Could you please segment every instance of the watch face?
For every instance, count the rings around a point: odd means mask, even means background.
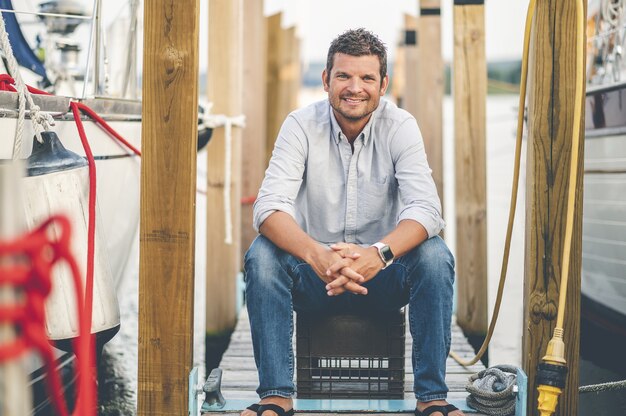
[[[393,260],[394,257],[392,252],[389,246],[384,246],[384,247],[380,249],[380,253],[381,253],[385,261],[385,262],[389,262]]]

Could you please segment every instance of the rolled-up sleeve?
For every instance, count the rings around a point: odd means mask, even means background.
[[[289,115],[283,124],[277,138],[270,162],[253,208],[253,228],[258,231],[263,222],[275,211],[282,211],[296,218],[294,204],[299,191],[302,184],[306,161],[306,136],[301,126],[293,115]]]
[[[421,133],[414,118],[410,117],[403,122],[393,136],[390,143],[390,149],[394,162],[396,179],[398,183],[400,196],[403,206],[398,215],[398,222],[408,219],[416,221],[426,228],[429,238],[437,235],[445,226],[441,213],[441,204],[434,181],[432,177],[432,172],[428,164]]]

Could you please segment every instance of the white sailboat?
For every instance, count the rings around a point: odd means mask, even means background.
[[[626,59],[623,54],[626,43],[626,2],[622,0],[591,0],[588,5],[588,34],[586,120],[584,178],[582,285],[582,307],[583,319],[619,338],[613,338],[612,345],[617,339],[626,340]]]
[[[112,4],[98,0],[48,0],[25,3],[0,0],[0,7],[23,83],[8,78],[11,67],[8,53],[4,47],[0,74],[0,160],[22,159],[27,160],[38,146],[36,126],[31,123],[31,118],[38,116],[28,103],[21,112],[16,90],[23,92],[26,84],[46,92],[42,95],[36,91],[30,95],[40,114],[48,114],[55,124],[49,129],[56,134],[65,148],[83,161],[87,155],[78,132],[76,116],[70,107],[74,101],[90,109],[121,136],[130,146],[117,140],[83,111],[80,118],[95,161],[97,206],[96,217],[96,244],[92,330],[99,338],[99,346],[115,335],[121,323],[116,291],[127,278],[136,278],[138,274],[140,156],[132,149],[141,150],[141,118],[140,79],[138,75],[137,46],[141,41],[141,1],[133,0]],[[87,258],[87,210],[89,195],[89,172],[87,167],[60,168],[44,167],[24,180],[23,189],[26,195],[25,214],[27,225],[34,228],[42,218],[60,209],[75,223],[75,254],[85,273]],[[48,318],[47,327],[49,338],[58,347],[69,349],[69,342],[77,333],[74,303],[64,295],[70,285],[61,277],[55,276],[58,282],[47,305]],[[31,365],[31,382],[35,397],[33,414],[49,414],[50,410],[43,384],[45,377],[40,361],[33,357]],[[69,369],[73,360],[72,354],[57,351],[57,364],[68,387],[74,380],[74,374]],[[210,129],[206,128],[199,132],[199,145],[205,145],[210,137]],[[198,205],[204,205],[202,195]],[[28,8],[37,3],[34,10]]]

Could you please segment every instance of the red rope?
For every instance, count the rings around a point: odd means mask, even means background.
[[[4,91],[17,92],[14,86],[15,82],[13,78],[7,74],[0,74],[0,91]],[[34,94],[45,95],[51,95],[51,94],[43,90],[38,89],[27,85],[28,91]]]
[[[70,106],[72,110],[78,131],[85,153],[88,162],[89,172],[89,189],[88,212],[89,217],[88,226],[87,256],[86,287],[85,313],[87,317],[88,322],[92,322],[93,284],[94,264],[95,242],[96,195],[96,167],[94,158],[84,130],[84,127],[81,120],[77,103],[71,101]]]
[[[79,337],[74,340],[74,350],[76,351],[79,388],[74,416],[95,415],[95,391],[91,366],[93,350],[90,346],[90,322],[81,312],[83,308],[83,294],[79,268],[70,250],[70,240],[71,228],[69,220],[62,216],[53,216],[33,231],[13,241],[5,242],[0,241],[0,282],[5,285],[11,285],[24,291],[26,296],[19,297],[19,301],[12,305],[0,307],[0,321],[14,325],[18,328],[18,337],[12,342],[0,345],[0,362],[18,358],[31,349],[36,349],[42,356],[48,373],[47,386],[55,411],[61,416],[68,416],[67,406],[62,398],[60,377],[54,365],[54,355],[45,330],[45,299],[51,291],[51,278],[53,267],[62,260],[70,267],[75,289],[80,331]],[[56,242],[49,239],[49,229],[55,224],[60,231]]]
[[[70,105],[75,107],[87,115],[98,124],[107,132],[113,137],[126,146],[130,150],[138,156],[141,156],[141,151],[136,148],[125,139],[118,133],[102,118],[94,111],[89,107],[83,103],[77,102],[72,102]],[[75,120],[80,120],[79,116],[74,113]]]
[[[101,117],[92,109],[84,103],[77,102],[73,102],[69,105],[72,109],[72,104],[75,104],[81,112],[85,114],[93,120],[111,136],[117,140],[138,156],[141,156],[141,151],[135,147],[114,129]],[[14,79],[7,74],[0,74],[0,91],[7,91],[16,92]],[[45,91],[29,86],[27,86],[28,91],[34,94],[43,95],[53,95]]]
[[[0,74],[0,91],[5,91],[16,92],[16,90],[13,86],[14,84],[14,79],[7,74]]]

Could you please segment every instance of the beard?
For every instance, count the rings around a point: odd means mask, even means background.
[[[346,96],[338,97],[336,96],[329,99],[331,107],[344,118],[351,121],[357,121],[367,117],[377,108],[377,103],[372,101],[371,97],[360,97]],[[356,108],[350,108],[343,100],[347,98],[364,99],[363,104]]]

